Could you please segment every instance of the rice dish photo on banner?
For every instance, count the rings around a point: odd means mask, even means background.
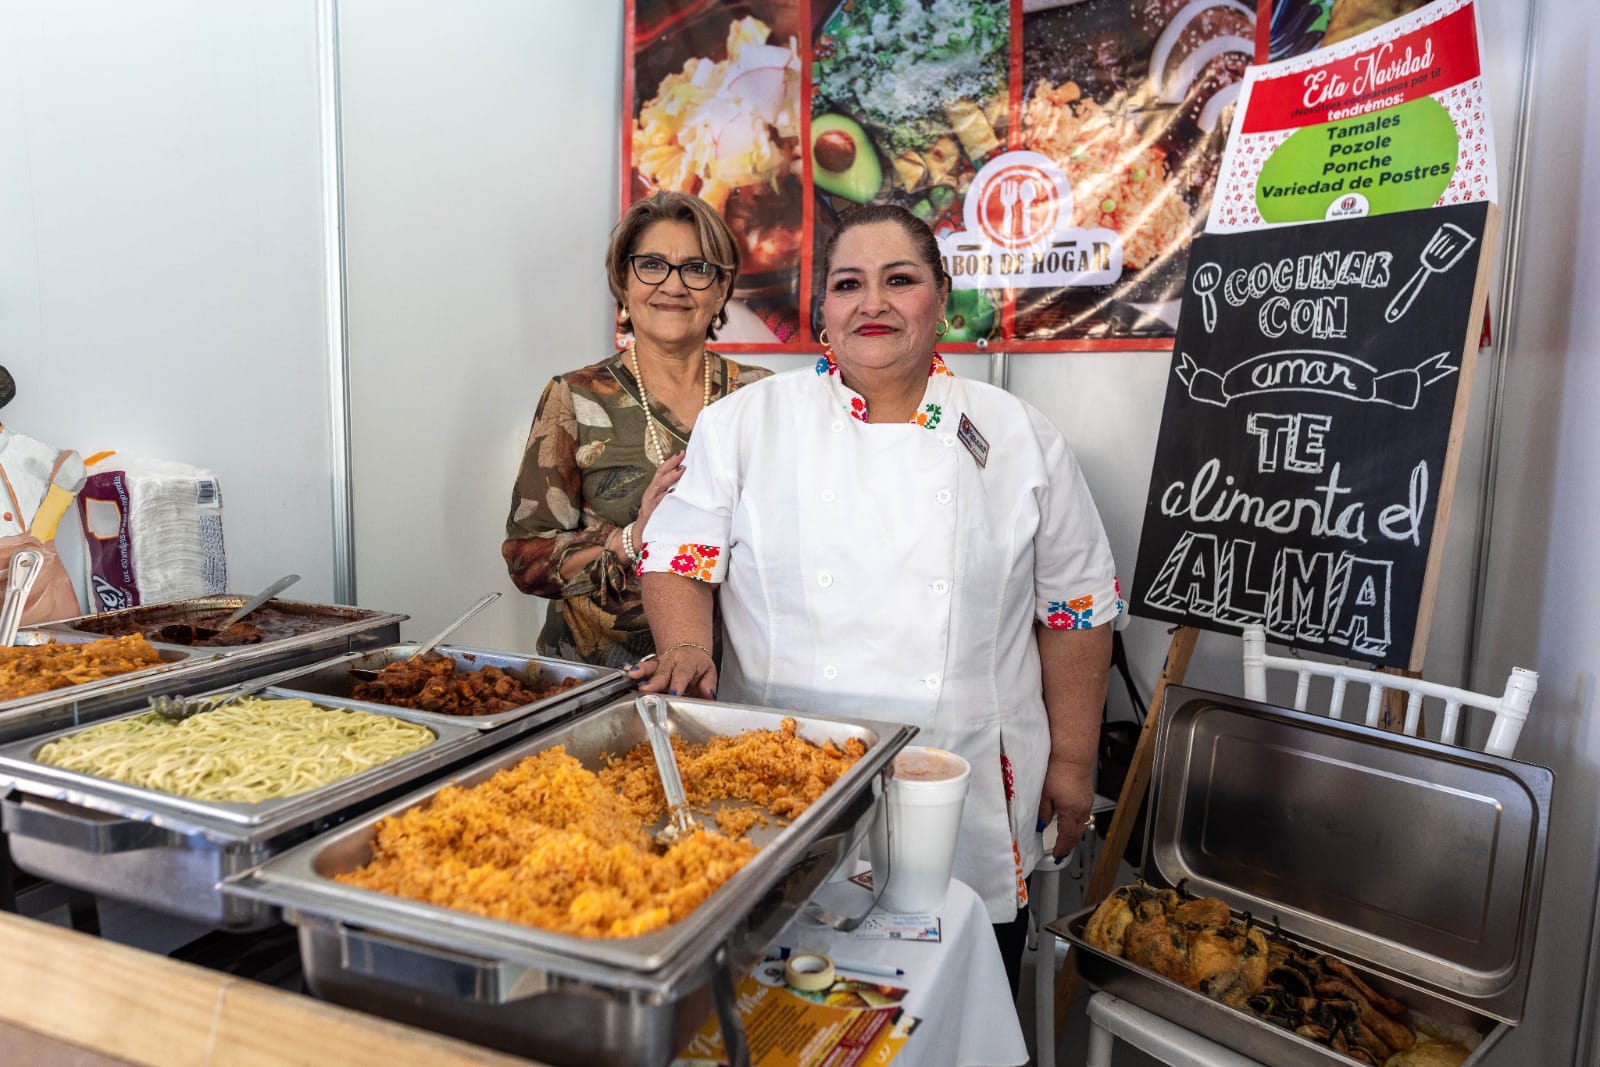
[[[1078,347],[1153,347],[1140,339],[1171,339],[1175,330],[1188,250],[1205,217],[1229,125],[1230,110],[1255,48],[1255,4],[1230,0],[1196,3],[1183,0],[1083,0],[1067,3],[1025,0],[1020,53],[1018,149],[1042,158],[1040,181],[1020,177],[1019,190],[1043,194],[1037,199],[1017,198],[1013,215],[1034,224],[1043,210],[1056,213],[1055,233],[1032,226],[1020,251],[1024,269],[1010,279],[1016,290],[1014,336],[1019,342],[1130,341]],[[1053,253],[1076,251],[1078,270],[1051,270]],[[1003,184],[998,197],[1003,214],[1008,198]],[[1109,254],[1093,255],[1103,243]]]
[[[799,343],[801,255],[805,228],[801,152],[801,14],[799,0],[751,0],[734,3],[708,3],[703,0],[633,0],[628,4],[624,78],[623,207],[663,189],[697,195],[720,213],[739,245],[743,263],[728,308],[729,324],[719,331],[716,348],[733,351],[772,351]]]
[[[1131,613],[1225,633],[1258,624],[1278,643],[1385,666],[1418,669],[1425,643],[1466,409],[1494,235],[1493,206],[1477,203],[1353,220],[1200,237],[1191,255],[1185,302],[1160,423],[1130,599]]]
[[[857,203],[899,203],[930,223],[954,281],[946,346],[1004,344],[1011,351],[1165,347],[1175,328],[1186,250],[1204,215],[1226,132],[1228,109],[1255,48],[1255,8],[1238,0],[1115,0],[1025,0],[816,0],[812,6],[811,171],[816,202],[812,244],[816,262],[841,213]],[[812,318],[816,327],[822,284],[813,277]]]

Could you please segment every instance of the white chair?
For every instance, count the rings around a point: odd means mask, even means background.
[[[1061,876],[1067,862],[1073,859],[1076,850],[1070,851],[1058,865],[1052,856],[1055,827],[1053,823],[1045,834],[1044,853],[1029,878],[1029,938],[1034,947],[1035,1065],[1039,1067],[1054,1067],[1057,1038],[1054,1023],[1054,982],[1056,971],[1055,936],[1043,926],[1063,914],[1060,907]],[[1098,814],[1115,808],[1115,801],[1096,793],[1090,814]]]
[[[1085,1067],[1111,1067],[1113,1038],[1118,1037],[1160,1062],[1175,1067],[1261,1067],[1256,1061],[1201,1037],[1171,1021],[1104,992],[1095,992],[1088,1001],[1090,1028]]]
[[[1378,727],[1384,690],[1409,693],[1403,729],[1407,735],[1418,736],[1422,731],[1424,698],[1442,700],[1444,707],[1437,740],[1456,745],[1462,707],[1481,709],[1495,716],[1483,751],[1496,756],[1510,757],[1528,715],[1538,678],[1536,672],[1513,667],[1503,694],[1498,697],[1368,669],[1267,654],[1265,632],[1259,627],[1249,627],[1243,632],[1244,697],[1265,702],[1267,670],[1292,671],[1297,677],[1293,708],[1306,712],[1312,676],[1330,679],[1332,687],[1326,714],[1342,720],[1345,695],[1350,684],[1367,686],[1364,725]],[[1256,1062],[1167,1020],[1103,992],[1095,992],[1089,1000],[1090,1039],[1085,1067],[1111,1067],[1113,1039],[1118,1037],[1172,1067],[1249,1067]]]
[[[1492,713],[1495,719],[1483,751],[1496,756],[1509,757],[1516,745],[1537,687],[1537,673],[1519,667],[1512,670],[1503,694],[1498,697],[1358,667],[1267,654],[1265,632],[1259,627],[1247,627],[1243,634],[1244,696],[1249,700],[1266,701],[1266,674],[1269,669],[1296,673],[1297,679],[1293,708],[1305,712],[1312,676],[1331,679],[1332,686],[1327,715],[1342,720],[1347,686],[1352,683],[1368,687],[1364,723],[1367,727],[1378,727],[1384,690],[1409,693],[1403,730],[1409,736],[1420,735],[1424,697],[1443,700],[1444,711],[1437,739],[1448,744],[1457,744],[1461,707],[1478,708]]]

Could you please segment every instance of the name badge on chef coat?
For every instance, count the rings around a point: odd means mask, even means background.
[[[980,467],[986,467],[986,461],[989,448],[988,442],[963,412],[959,422],[957,436],[960,441],[972,455]]]

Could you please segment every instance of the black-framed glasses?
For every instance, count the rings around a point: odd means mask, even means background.
[[[709,288],[720,278],[723,268],[716,264],[701,260],[689,260],[675,265],[658,256],[645,254],[637,254],[627,257],[633,271],[640,282],[649,285],[663,284],[675,270],[683,283],[690,290],[704,290]]]

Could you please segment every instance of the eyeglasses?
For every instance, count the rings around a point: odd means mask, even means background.
[[[627,257],[634,273],[640,282],[649,285],[663,284],[675,270],[683,283],[690,290],[705,290],[712,286],[721,276],[723,268],[716,264],[701,260],[689,260],[675,266],[658,256],[637,254]]]

